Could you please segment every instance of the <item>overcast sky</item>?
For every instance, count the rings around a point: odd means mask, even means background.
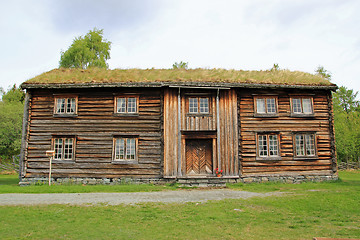
[[[283,69],[298,70],[313,73],[320,64],[332,73],[332,82],[360,92],[360,78],[358,73],[360,68],[360,0],[239,0],[235,1],[227,0],[94,0],[13,0],[0,2],[0,87],[7,89],[14,84],[18,85],[30,78],[58,67],[61,50],[66,50],[77,36],[84,35],[95,27],[104,30],[104,37],[111,42],[111,58],[108,63],[111,69],[118,68],[171,68],[174,62],[184,61],[189,63],[189,68],[218,68],[252,70],[269,70],[275,62]]]

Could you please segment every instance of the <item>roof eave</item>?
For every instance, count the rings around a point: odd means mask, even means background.
[[[81,88],[93,88],[126,87],[180,87],[184,88],[199,87],[210,87],[214,88],[219,87],[219,88],[223,87],[246,88],[274,88],[307,89],[316,89],[329,90],[336,91],[338,88],[335,84],[331,85],[299,85],[277,84],[268,84],[246,83],[241,83],[209,82],[129,82],[125,83],[121,82],[122,83],[61,83],[41,84],[23,83],[20,87],[23,89],[58,89]]]

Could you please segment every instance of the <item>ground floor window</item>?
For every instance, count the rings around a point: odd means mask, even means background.
[[[279,155],[279,150],[278,135],[276,134],[258,134],[258,139],[257,147],[258,157],[262,157],[260,158],[267,157],[278,157]]]
[[[136,161],[137,159],[137,138],[130,138],[116,137],[118,138],[114,138],[114,153],[113,160],[116,161]]]
[[[296,156],[314,156],[316,155],[315,146],[315,136],[314,134],[302,133],[300,134],[296,134],[295,137],[295,152]]]
[[[74,158],[75,142],[75,138],[70,137],[57,137],[53,139],[53,144],[55,152],[54,159],[55,160],[73,160]]]

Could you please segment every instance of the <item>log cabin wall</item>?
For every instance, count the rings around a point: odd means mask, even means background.
[[[334,148],[334,142],[332,120],[331,92],[324,90],[311,91],[271,89],[273,90],[255,90],[239,89],[239,125],[240,127],[239,156],[241,164],[241,176],[244,177],[274,175],[332,175],[336,173],[336,160]],[[279,160],[263,159],[259,158],[258,146],[259,144],[257,136],[262,134],[274,134],[278,136],[279,140]],[[295,156],[295,134],[312,133],[315,137],[315,156],[309,157],[299,157]],[[276,116],[256,116],[256,111],[254,102],[256,97],[266,97],[271,95],[276,99],[278,108]],[[291,111],[291,97],[310,97],[313,101],[313,114],[308,116],[292,116]]]
[[[217,168],[224,170],[223,175],[233,177],[239,176],[238,145],[238,131],[237,94],[235,89],[221,89],[218,94],[216,90],[167,88],[164,91],[164,177],[186,177],[186,139],[209,139],[212,143],[212,171],[215,175],[214,169]],[[205,96],[209,98],[209,114],[189,114],[188,98],[193,97],[203,97]],[[219,109],[219,125],[217,121],[217,109]]]
[[[75,157],[73,161],[54,161],[52,165],[52,174],[53,178],[62,177],[85,177],[108,178],[118,178],[126,176],[140,178],[162,178],[162,90],[158,88],[145,89],[141,88],[93,88],[91,89],[69,89],[57,90],[35,89],[31,90],[33,96],[30,100],[29,119],[29,130],[27,138],[27,150],[25,154],[25,162],[26,168],[25,177],[36,177],[47,176],[49,168],[49,160],[45,153],[46,150],[53,149],[52,140],[53,136],[75,136]],[[137,162],[128,164],[113,162],[113,140],[115,136],[132,136],[137,138]],[[54,98],[57,94],[77,96],[78,107],[77,116],[73,117],[54,117]],[[121,116],[114,114],[114,108],[115,96],[128,94],[138,96],[138,115]]]

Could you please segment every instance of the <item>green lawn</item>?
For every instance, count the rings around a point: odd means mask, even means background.
[[[259,184],[239,184],[228,186],[234,189],[259,192],[278,191],[287,192],[281,196],[275,196],[260,198],[214,201],[203,203],[168,204],[142,204],[131,206],[121,205],[117,206],[95,205],[74,206],[66,205],[0,207],[0,233],[1,239],[164,239],[311,239],[315,236],[322,237],[353,238],[360,238],[360,170],[350,172],[340,172],[341,181],[322,183],[284,184],[277,183]],[[12,180],[3,176],[0,184],[15,184]],[[158,186],[147,186],[148,190],[153,188],[157,190]],[[66,186],[72,188],[75,186]]]

